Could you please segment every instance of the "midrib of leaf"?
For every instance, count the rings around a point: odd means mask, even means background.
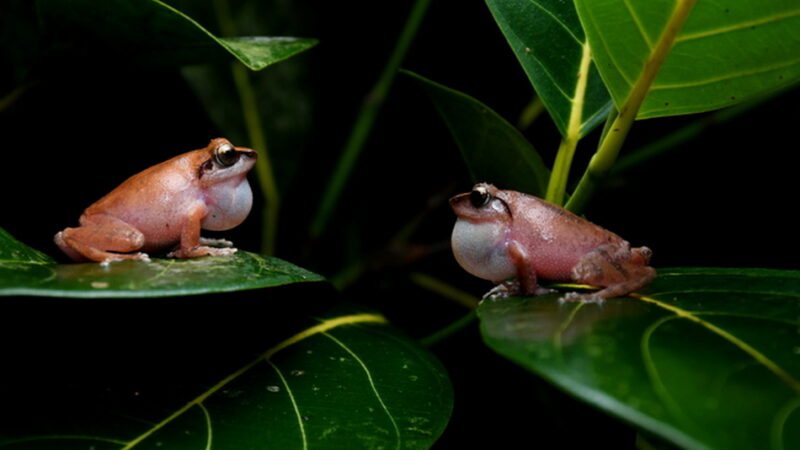
[[[800,394],[800,382],[794,378],[781,367],[762,353],[742,340],[725,330],[701,318],[695,313],[658,300],[654,298],[635,293],[631,293],[629,296],[645,302],[650,303],[674,313],[677,317],[691,321],[703,327],[737,347],[765,367],[794,391]]]
[[[554,164],[547,190],[546,199],[551,202],[561,205],[564,200],[570,168],[580,136],[582,125],[581,121],[586,90],[588,84],[589,70],[592,59],[588,41],[582,42],[582,55],[577,75],[574,95],[570,100],[571,106],[568,124],[565,135],[562,139]]]
[[[373,314],[356,314],[327,319],[312,327],[308,328],[273,346],[254,360],[231,374],[209,389],[185,405],[126,444],[121,450],[127,450],[131,449],[194,407],[203,403],[206,399],[262,362],[268,362],[277,352],[317,334],[321,334],[341,326],[367,323],[382,324],[388,323],[384,317]]]
[[[673,46],[676,38],[697,0],[676,0],[672,13],[636,80],[621,106],[617,116],[604,136],[597,151],[591,159],[588,167],[578,184],[566,207],[573,212],[579,212],[585,206],[600,180],[604,179],[616,160],[617,156],[643,102],[647,95],[660,68]]]

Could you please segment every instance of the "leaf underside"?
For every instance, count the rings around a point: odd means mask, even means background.
[[[583,49],[586,39],[573,3],[556,0],[486,0],[490,10],[535,89],[562,134],[567,134],[572,108],[581,107],[581,112],[578,136],[583,136],[603,121],[611,108],[611,99],[594,65],[590,64],[585,92],[576,93],[576,87],[579,77]]]
[[[800,78],[800,3],[786,0],[767,0],[756,2],[745,0],[723,0],[714,2],[702,1],[697,2],[677,38],[638,114],[639,119],[693,113],[722,108],[796,83]],[[639,76],[675,5],[685,0],[576,0],[575,4],[591,47],[595,62],[617,106],[621,106]]]
[[[557,295],[535,298],[516,298],[484,303],[479,311],[485,341],[498,352],[553,382],[573,395],[684,447],[740,449],[800,447],[800,343],[800,272],[750,269],[661,269],[657,279],[636,298],[611,299],[601,305],[585,303],[559,303]]]
[[[512,125],[487,106],[470,96],[437,83],[414,73],[404,71],[420,84],[432,100],[458,145],[474,182],[489,182],[511,189],[529,193],[534,195],[543,196],[546,189],[549,172],[538,153],[526,138]],[[516,170],[507,170],[512,166]]]

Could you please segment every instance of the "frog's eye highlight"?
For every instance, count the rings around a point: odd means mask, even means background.
[[[237,162],[239,158],[239,153],[229,144],[225,143],[218,146],[214,151],[214,159],[219,165],[223,167],[227,167],[231,166]]]
[[[485,187],[481,186],[474,188],[470,193],[469,198],[472,205],[476,208],[480,208],[484,206],[490,202],[491,196]]]

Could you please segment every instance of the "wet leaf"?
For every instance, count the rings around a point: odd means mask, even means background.
[[[563,135],[567,135],[571,114],[577,114],[576,135],[583,136],[604,120],[612,105],[610,96],[591,59],[591,53],[584,53],[584,46],[588,45],[573,2],[556,0],[486,0],[496,21],[545,106]],[[586,57],[584,68],[580,67]]]
[[[800,6],[797,2],[782,0],[768,0],[756,2],[745,0],[724,0],[715,2],[700,1],[696,3],[658,74],[637,118],[646,118],[700,112],[724,107],[796,83],[800,77]],[[675,5],[685,1],[665,0],[634,0],[622,2],[614,0],[576,0],[575,4],[598,68],[617,106],[621,106],[642,71]]]
[[[209,257],[190,259],[154,259],[150,262],[134,261],[121,261],[108,264],[90,263],[68,264],[57,264],[50,258],[24,245],[0,228],[0,295],[25,295],[92,298],[133,297],[158,297],[223,292],[279,286],[292,283],[323,280],[321,276],[276,258],[240,251],[229,257]]]
[[[429,95],[456,140],[474,182],[490,182],[501,186],[505,189],[512,189],[540,196],[545,194],[549,172],[538,153],[524,136],[512,125],[487,106],[472,97],[437,83],[411,72],[404,72],[419,82]],[[511,166],[516,170],[508,170]]]
[[[661,269],[658,278],[634,298],[611,299],[603,304],[558,302],[558,295],[535,298],[514,298],[484,303],[479,310],[485,342],[501,354],[540,375],[571,394],[685,448],[751,449],[756,448],[788,449],[800,447],[800,333],[800,272],[750,269],[697,269]]]
[[[0,425],[0,449],[76,448],[119,449],[179,448],[183,449],[302,448],[334,449],[429,448],[445,428],[452,406],[452,392],[446,372],[431,354],[387,324],[382,316],[360,313],[329,316],[275,338],[268,328],[251,336],[262,336],[260,352],[237,361],[222,355],[232,352],[242,356],[234,341],[187,341],[174,346],[175,336],[141,355],[100,351],[95,360],[92,347],[72,350],[78,358],[89,352],[89,361],[76,375],[70,370],[61,371],[42,387],[33,382],[38,377],[18,376],[27,366],[11,365],[0,376],[6,384],[13,379],[17,389],[11,392],[0,390],[0,409],[9,420]],[[124,335],[108,335],[99,348],[126,350]],[[169,337],[191,330],[192,324],[175,323]],[[157,325],[147,329],[161,340],[164,330]]]

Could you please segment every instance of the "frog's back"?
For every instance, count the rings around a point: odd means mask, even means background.
[[[536,197],[516,192],[505,191],[510,195],[520,196],[512,201],[526,206],[516,210],[513,218],[515,233],[528,251],[533,266],[538,275],[544,278],[554,280],[569,280],[572,268],[588,253],[604,244],[628,245],[621,237],[559,206]]]

